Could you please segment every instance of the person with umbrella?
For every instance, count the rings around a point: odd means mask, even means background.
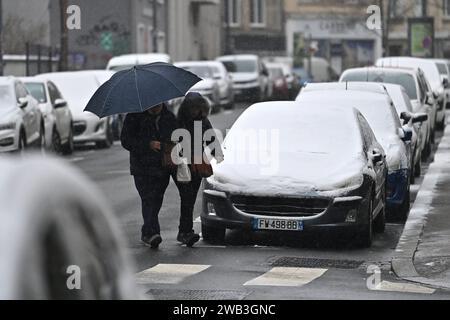
[[[100,117],[104,117],[115,114],[127,114],[124,123],[121,136],[121,142],[123,147],[130,152],[130,172],[134,179],[135,185],[141,199],[143,222],[141,230],[141,240],[147,246],[157,249],[162,241],[158,216],[163,202],[165,192],[170,180],[171,168],[164,165],[164,154],[171,145],[172,132],[177,129],[177,122],[175,117],[167,108],[164,102],[179,97],[183,97],[190,88],[202,79],[189,72],[169,64],[159,62],[143,66],[136,66],[128,70],[121,71],[113,75],[111,79],[102,85],[92,97],[85,110],[92,112]]]

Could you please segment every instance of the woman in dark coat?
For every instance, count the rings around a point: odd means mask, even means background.
[[[197,196],[203,177],[196,168],[198,168],[199,161],[203,156],[205,145],[203,139],[205,132],[213,128],[208,118],[210,110],[210,106],[208,101],[198,93],[193,92],[187,94],[178,112],[177,118],[178,128],[187,130],[190,134],[191,140],[191,155],[183,154],[183,157],[190,157],[190,165],[192,180],[188,183],[180,183],[174,178],[180,194],[181,202],[181,209],[179,231],[177,241],[190,246],[199,241],[200,236],[193,231],[193,211]],[[194,131],[197,121],[197,127],[201,127],[202,130],[201,135],[201,154],[195,154],[195,143],[194,139],[200,137],[199,135],[195,136]],[[212,154],[216,159],[222,161],[222,151],[213,150]],[[209,167],[209,163],[200,165],[202,168]],[[208,142],[208,144],[214,142],[214,139]]]

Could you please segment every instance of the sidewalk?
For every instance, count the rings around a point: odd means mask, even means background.
[[[392,267],[397,276],[406,280],[445,289],[450,289],[450,125],[448,125],[435,156],[435,161],[431,164],[422,184],[400,240],[396,250],[396,254],[392,261]]]

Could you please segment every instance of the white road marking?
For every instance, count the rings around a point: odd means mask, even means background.
[[[114,171],[110,171],[106,172],[106,174],[111,175],[117,175],[128,174],[128,175],[130,174],[130,170],[112,170]]]
[[[411,185],[410,187],[410,191],[413,193],[415,193],[419,191],[421,186],[422,185]]]
[[[135,278],[138,284],[177,284],[181,282],[186,278],[194,275],[208,269],[211,265],[197,265],[175,264],[159,264],[152,268],[148,269],[136,274]]]
[[[426,294],[430,295],[434,293],[436,289],[433,289],[419,285],[410,283],[396,283],[387,281],[383,281],[373,289],[370,290],[375,291],[395,292],[404,293]]]
[[[259,277],[256,278],[245,283],[244,286],[279,286],[296,287],[300,287],[310,283],[325,274],[328,269],[297,268],[275,267],[268,272]]]
[[[199,217],[195,219],[194,222],[195,223],[201,223],[201,218]]]

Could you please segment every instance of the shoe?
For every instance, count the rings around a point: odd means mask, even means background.
[[[179,233],[177,237],[177,241],[188,246],[189,247],[191,247],[200,240],[200,236],[192,231],[188,233]]]
[[[141,239],[144,244],[145,245],[153,249],[157,249],[161,243],[162,241],[161,235],[157,234],[151,237],[143,236]]]

